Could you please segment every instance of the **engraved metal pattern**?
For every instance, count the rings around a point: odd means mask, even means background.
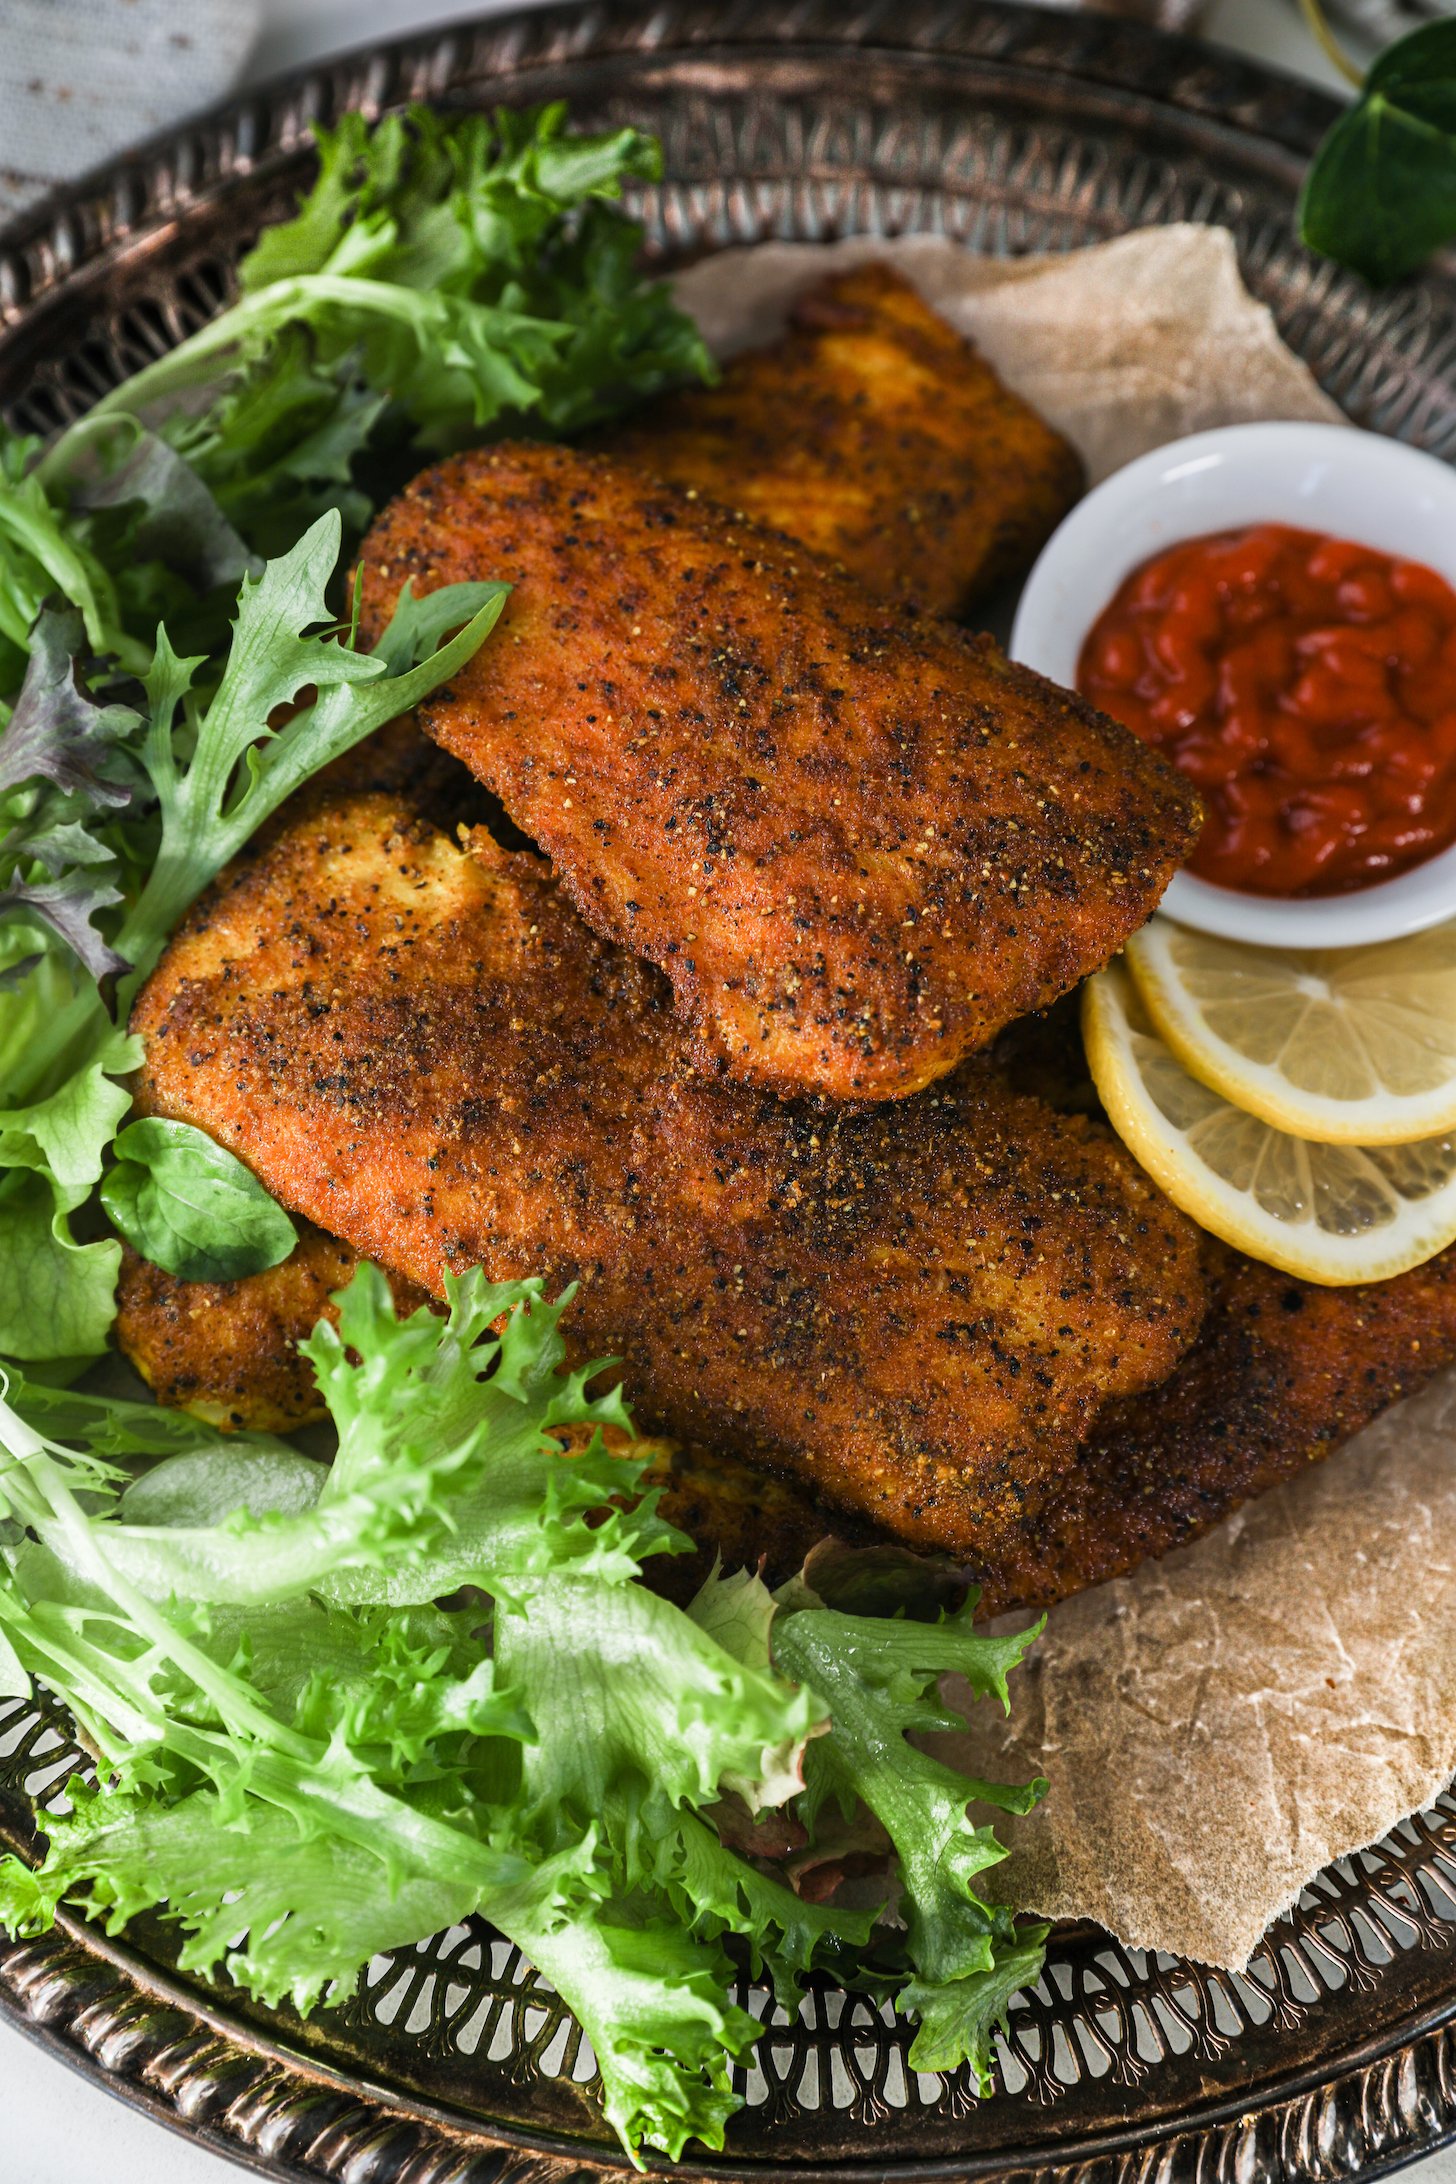
[[[1152,220],[1216,219],[1233,229],[1247,280],[1324,384],[1356,419],[1456,460],[1456,283],[1447,267],[1384,297],[1298,250],[1290,225],[1301,166],[1335,109],[1319,94],[1200,47],[1109,20],[971,0],[736,0],[704,10],[681,0],[623,6],[558,8],[402,42],[294,80],[168,138],[35,212],[0,238],[0,402],[14,424],[46,432],[215,313],[230,291],[235,258],[306,176],[308,123],[355,105],[373,113],[416,96],[467,105],[565,95],[584,122],[634,120],[663,136],[666,176],[639,198],[652,254],[665,265],[739,241],[928,229],[992,252],[1069,248]],[[1093,1929],[1058,1929],[1042,1982],[1014,2004],[989,2102],[964,2079],[911,2073],[908,2034],[872,2002],[820,1988],[791,2025],[760,1990],[739,1997],[768,2022],[727,2153],[689,2166],[717,2177],[1014,2177],[1018,2184],[1251,2184],[1375,2174],[1456,2133],[1456,1802],[1445,1798],[1372,1850],[1325,1872],[1239,1976],[1124,1949]],[[553,1994],[500,1938],[475,1924],[375,1963],[353,2001],[304,2025],[175,1975],[166,1926],[138,1922],[116,1943],[69,1916],[51,1937],[0,1943],[0,2010],[152,2111],[268,2176],[385,2184],[570,2184],[624,2165],[595,2113],[591,2052]],[[0,1706],[0,1830],[18,1845],[79,1760],[58,1717]]]

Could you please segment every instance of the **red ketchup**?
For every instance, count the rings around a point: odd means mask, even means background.
[[[1361,546],[1275,523],[1188,540],[1150,559],[1128,577],[1085,639],[1077,686],[1089,700],[1161,750],[1202,792],[1207,814],[1189,869],[1211,883],[1270,896],[1320,896],[1356,890],[1410,869],[1456,841],[1456,590],[1431,569]]]

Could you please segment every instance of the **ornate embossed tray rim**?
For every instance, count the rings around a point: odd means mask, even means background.
[[[758,236],[938,228],[991,251],[1068,246],[1154,218],[1220,219],[1235,231],[1246,278],[1356,420],[1456,458],[1456,282],[1443,270],[1384,300],[1293,246],[1288,215],[1300,169],[1334,109],[1322,95],[1206,48],[1109,21],[978,0],[631,1],[615,8],[567,6],[411,38],[291,79],[162,140],[44,205],[0,237],[0,404],[33,429],[46,429],[217,309],[250,230],[284,207],[303,168],[309,119],[421,97],[471,103],[568,95],[583,118],[632,116],[665,134],[669,173],[643,200],[651,250],[665,262]],[[1004,2092],[984,2105],[954,2080],[911,2080],[900,2035],[830,1991],[813,1996],[801,2025],[776,2021],[730,2153],[689,2165],[715,2177],[977,2177],[1216,2180],[1377,2175],[1456,2135],[1456,1804],[1445,1798],[1373,1851],[1323,1874],[1240,1980],[1122,1949],[1091,1930],[1059,1930],[1039,1989],[1018,2003],[999,2054]],[[112,1943],[70,1916],[41,1942],[0,1942],[0,2013],[149,2113],[267,2176],[388,2184],[478,2184],[507,2175],[565,2180],[625,2166],[590,2114],[590,2070],[552,1998],[484,1936],[462,1928],[385,1967],[356,2007],[303,2028],[171,1975],[157,1928]],[[18,1785],[53,1773],[64,1750],[53,1725],[0,1709],[0,1834],[24,1835]],[[493,2038],[464,2041],[476,1996]]]

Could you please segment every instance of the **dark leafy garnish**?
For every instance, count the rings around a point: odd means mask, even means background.
[[[1304,242],[1382,285],[1415,271],[1437,249],[1456,238],[1456,21],[1437,21],[1419,27],[1390,47],[1370,68],[1359,100],[1326,136],[1305,181],[1300,204],[1300,229]]]

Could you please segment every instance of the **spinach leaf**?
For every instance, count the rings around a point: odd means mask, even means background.
[[[1298,210],[1302,240],[1380,285],[1416,271],[1435,249],[1456,238],[1456,19],[1425,24],[1394,44],[1370,69],[1361,98],[1327,135],[1306,178]]]
[[[115,1140],[117,1163],[101,1184],[102,1205],[115,1226],[141,1256],[183,1280],[222,1281],[245,1278],[278,1264],[290,1254],[297,1239],[292,1220],[237,1158],[189,1124],[147,1117],[124,1128]]]

